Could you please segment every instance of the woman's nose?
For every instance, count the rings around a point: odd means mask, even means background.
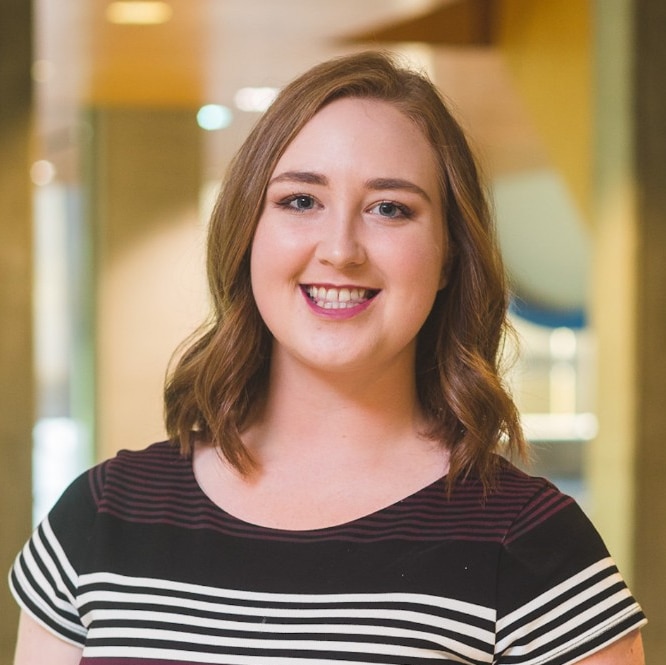
[[[362,240],[359,225],[363,222],[352,215],[341,215],[335,220],[333,216],[322,223],[322,232],[316,248],[315,255],[320,262],[339,269],[362,265],[367,259],[366,249]]]

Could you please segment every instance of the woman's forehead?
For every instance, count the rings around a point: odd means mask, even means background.
[[[405,179],[414,179],[438,187],[438,163],[432,147],[417,124],[394,105],[388,102],[372,99],[350,97],[336,100],[320,109],[303,127],[286,148],[274,168],[271,180],[283,171],[320,172],[336,172],[346,169],[352,169],[360,174],[365,170],[372,176],[401,177]]]

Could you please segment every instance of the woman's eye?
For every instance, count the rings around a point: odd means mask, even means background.
[[[411,215],[411,211],[406,206],[390,201],[384,201],[375,205],[371,210],[375,212],[381,216],[393,219],[398,218],[409,218]]]
[[[315,201],[313,197],[308,195],[296,195],[288,198],[279,203],[280,205],[299,211],[305,211],[313,209],[315,206]]]

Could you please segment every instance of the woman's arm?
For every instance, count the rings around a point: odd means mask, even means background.
[[[78,665],[82,656],[82,649],[68,643],[49,632],[23,611],[19,623],[17,643],[14,660],[14,665],[42,665],[47,662],[51,665]]]
[[[645,665],[644,655],[641,635],[639,630],[635,630],[624,637],[593,655],[580,661],[576,665]]]

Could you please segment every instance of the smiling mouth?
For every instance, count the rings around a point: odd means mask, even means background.
[[[304,285],[302,288],[304,292],[318,307],[326,309],[343,309],[355,307],[375,297],[380,292],[376,290],[354,287],[328,287],[312,285]]]

